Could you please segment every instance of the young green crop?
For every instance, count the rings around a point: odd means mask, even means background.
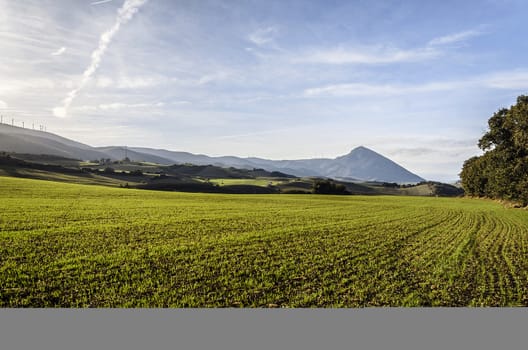
[[[65,184],[43,181],[0,177],[0,306],[8,307],[310,307],[415,306],[528,305],[528,213],[522,210],[506,209],[491,201],[459,199],[383,196],[240,195],[175,193]]]

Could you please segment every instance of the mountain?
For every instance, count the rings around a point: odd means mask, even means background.
[[[125,147],[103,147],[97,148],[62,137],[52,133],[2,124],[0,124],[0,151],[29,154],[42,154],[53,155],[68,158],[86,160],[94,160],[104,158],[109,158],[113,160],[119,160],[125,157]],[[136,152],[127,149],[129,158],[146,162],[165,164],[173,164],[173,161],[153,155]]]
[[[59,156],[67,158],[81,159],[85,160],[92,159],[109,158],[106,154],[92,147],[51,133],[2,124],[0,124],[0,151],[34,154],[46,154]]]
[[[297,176],[327,177],[349,181],[372,181],[406,183],[415,183],[424,181],[424,179],[414,174],[387,158],[363,146],[353,149],[349,154],[333,159],[322,158],[294,160],[269,160],[255,157],[245,158],[231,156],[211,157],[206,155],[139,147],[130,147],[125,150],[123,146],[93,147],[50,133],[0,124],[0,151],[36,154],[49,154],[63,157],[87,160],[106,158],[117,160],[124,159],[126,154],[130,160],[155,163],[167,165],[188,163],[198,165],[210,165],[248,169],[264,169],[268,171],[276,171]]]
[[[393,182],[402,183],[413,183],[425,181],[424,179],[412,173],[396,163],[389,159],[365,147],[359,146],[347,155],[336,158],[327,170],[327,172],[333,174],[333,177],[345,179],[353,178],[371,181]]]
[[[168,159],[174,163],[188,163],[200,165],[206,165],[210,164],[220,166],[251,169],[256,168],[261,168],[271,171],[277,171],[298,176],[317,176],[328,177],[350,181],[372,181],[406,183],[417,183],[425,180],[389,159],[365,147],[361,146],[352,150],[349,154],[333,159],[324,159],[326,158],[295,160],[270,160],[259,158],[243,158],[226,156],[220,157],[212,157],[184,152],[175,152],[166,150],[134,147],[131,149],[142,154],[148,154]]]
[[[153,163],[162,164],[167,165],[174,164],[174,162],[166,158],[150,154],[146,154],[135,151],[129,148],[118,146],[112,146],[108,147],[97,147],[96,149],[101,152],[102,152],[108,156],[106,157],[115,160],[119,160],[123,159],[127,157],[133,161],[139,161]]]

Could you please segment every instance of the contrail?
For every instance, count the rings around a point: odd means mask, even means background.
[[[121,8],[118,10],[116,20],[113,26],[107,31],[100,36],[98,47],[92,52],[90,64],[84,72],[81,80],[78,86],[70,92],[62,102],[62,106],[53,108],[53,114],[58,117],[62,118],[67,117],[69,108],[74,100],[96,71],[99,66],[104,54],[113,38],[117,33],[122,25],[128,22],[138,10],[142,6],[149,0],[125,0]]]

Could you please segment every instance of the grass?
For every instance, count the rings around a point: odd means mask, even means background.
[[[68,184],[0,176],[0,307],[306,307],[419,306],[528,306],[528,211],[507,209],[491,201],[466,199],[382,196],[239,195],[175,193]]]
[[[101,175],[90,173],[76,173],[68,174],[51,171],[42,170],[27,168],[26,169],[22,168],[19,169],[15,168],[0,168],[0,176],[10,176],[50,181],[73,183],[73,184],[94,185],[110,186],[117,187],[125,185],[127,183],[130,185],[136,185],[137,183]]]
[[[279,185],[283,183],[287,183],[288,181],[281,180],[277,180],[272,178],[266,178],[244,179],[236,179],[220,178],[218,179],[210,179],[209,182],[223,186],[232,185],[247,185],[262,186],[275,185],[273,186]]]

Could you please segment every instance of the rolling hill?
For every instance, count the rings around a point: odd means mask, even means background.
[[[33,154],[46,154],[59,156],[69,158],[81,159],[85,160],[90,159],[94,159],[107,158],[107,155],[90,146],[47,132],[21,128],[4,124],[0,124],[0,151]]]
[[[298,176],[314,176],[327,177],[352,181],[374,181],[404,183],[418,183],[426,180],[411,172],[389,159],[365,147],[361,146],[352,150],[349,154],[332,159],[319,158],[315,159],[291,160],[270,160],[258,158],[220,157],[211,157],[183,152],[173,152],[164,150],[145,148],[131,148],[142,153],[166,158],[176,163],[190,163],[200,165],[205,165],[209,164],[242,168],[263,168],[270,171],[278,171]]]
[[[424,179],[402,167],[391,160],[363,146],[353,149],[349,154],[332,159],[321,158],[294,160],[271,160],[253,157],[245,158],[231,156],[211,157],[206,155],[149,148],[135,147],[129,147],[126,152],[124,146],[94,147],[71,140],[51,133],[0,124],[0,151],[33,154],[47,154],[84,160],[92,160],[104,158],[115,160],[123,159],[126,154],[131,161],[140,161],[167,165],[188,163],[198,165],[210,165],[250,169],[265,169],[269,171],[276,171],[297,176],[305,176],[326,177],[351,181],[372,181],[406,183],[416,183],[424,181]]]

